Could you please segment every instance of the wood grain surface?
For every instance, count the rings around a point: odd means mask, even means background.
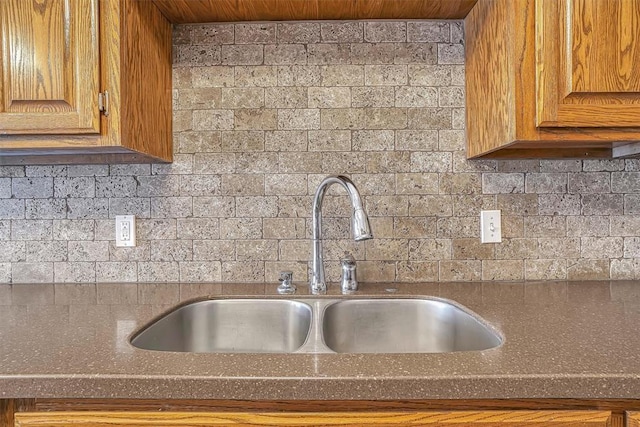
[[[208,22],[308,20],[367,19],[460,19],[466,16],[478,0],[352,0],[348,1],[340,0],[153,0],[157,6],[172,23]]]

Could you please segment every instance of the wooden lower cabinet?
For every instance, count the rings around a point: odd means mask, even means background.
[[[169,426],[192,427],[219,426],[392,426],[400,425],[415,426],[459,426],[480,425],[485,427],[520,426],[572,427],[579,426],[605,427],[611,425],[611,413],[607,411],[537,411],[526,410],[522,411],[489,411],[361,412],[244,413],[170,412],[161,413],[143,412],[117,412],[103,411],[81,412],[41,412],[19,413],[15,415],[15,427],[102,426]]]
[[[611,425],[611,413],[607,411],[464,411],[424,412],[314,412],[287,413],[193,412],[167,412],[163,413],[143,412],[121,412],[100,411],[96,412],[36,412],[18,413],[15,417],[15,427],[22,427],[98,426],[120,426],[124,427],[153,426],[177,426],[188,427],[215,426],[388,426],[404,425],[411,426],[457,426],[480,425],[485,427],[518,426],[540,426],[555,427],[584,426],[603,427]]]
[[[225,426],[371,426],[477,426],[488,427],[533,426],[640,427],[640,399],[558,399],[438,400],[376,401],[286,401],[119,399],[0,399],[0,427],[46,427],[71,426],[75,427],[172,426],[190,427]]]
[[[640,427],[640,412],[627,412],[626,417],[627,423],[627,427]]]

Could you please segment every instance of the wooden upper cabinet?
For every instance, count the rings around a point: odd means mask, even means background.
[[[465,19],[466,43],[467,157],[520,158],[606,158],[640,153],[640,11],[640,0],[480,0]]]
[[[172,101],[171,24],[150,0],[0,0],[0,165],[22,164],[124,163],[167,162],[172,160]],[[104,93],[101,111],[99,101],[99,93]]]
[[[464,18],[478,0],[310,0],[152,0],[169,20],[175,23],[247,21],[317,20],[389,19],[459,19]]]
[[[100,127],[98,105],[97,101],[99,88],[98,0],[1,0],[0,5],[0,134],[74,134],[99,133]]]
[[[537,125],[544,127],[613,127],[638,126],[640,122],[640,24],[640,3],[636,0],[538,0],[536,6],[536,54],[538,59],[536,72],[538,101],[537,110]]]

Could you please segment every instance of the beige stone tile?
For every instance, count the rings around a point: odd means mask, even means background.
[[[391,129],[405,129],[407,126],[407,114],[404,108],[364,108],[365,116],[365,127],[368,129],[382,129],[386,130]]]
[[[495,258],[499,260],[530,259],[538,258],[538,240],[533,238],[515,238],[513,239],[503,239],[502,243],[496,244],[495,253]]]
[[[218,282],[222,279],[221,264],[219,261],[180,261],[180,282]]]
[[[316,65],[308,65],[304,66],[296,65],[277,66],[278,74],[278,86],[318,86],[322,83],[322,77],[321,68]]]
[[[361,282],[392,282],[396,280],[396,263],[392,261],[360,261],[357,263],[358,267],[358,280]]]
[[[446,194],[477,194],[481,193],[482,186],[481,181],[481,174],[459,173],[441,173],[439,176],[439,192]]]
[[[408,259],[409,240],[401,239],[373,239],[365,242],[366,252],[366,260],[371,261],[390,261],[397,260],[399,261]]]
[[[370,216],[407,216],[409,213],[409,200],[407,196],[382,196],[373,195],[365,197],[365,208]]]
[[[220,60],[221,65],[263,65],[265,56],[264,53],[264,45],[224,45],[221,47]]]
[[[562,237],[560,238],[549,237],[547,238],[538,238],[538,258],[545,259],[559,259],[576,258],[580,257],[581,246],[581,242],[579,238]]]
[[[479,233],[479,218],[475,217],[446,217],[437,219],[437,237],[444,238],[465,238],[478,237]]]
[[[368,196],[372,195],[377,196],[392,196],[396,195],[395,174],[352,174],[351,178],[357,186],[362,197],[363,196]]]
[[[567,259],[525,259],[525,274],[524,279],[529,281],[534,280],[567,280]],[[555,297],[554,300],[558,300]]]
[[[364,66],[356,65],[327,65],[320,68],[322,86],[364,86],[365,80],[365,71]]]
[[[138,279],[138,263],[131,261],[129,262],[100,262],[96,264],[96,282],[136,282]]]
[[[343,152],[322,152],[322,174],[334,174],[347,175],[357,173],[372,173],[367,164],[368,153],[352,151],[347,155]]]
[[[376,43],[381,42],[404,42],[407,38],[407,26],[406,22],[400,21],[371,21],[365,22],[364,29],[364,40],[368,42],[372,42]]]
[[[223,175],[221,189],[223,195],[230,195],[234,196],[247,195],[264,195],[264,175],[260,174],[236,174],[232,175]]]
[[[400,282],[414,282],[437,281],[439,276],[439,266],[438,262],[412,261],[404,261],[397,264],[397,280]]]
[[[193,260],[198,261],[205,261],[236,260],[236,253],[235,246],[236,240],[219,240],[193,240]],[[223,231],[228,234],[227,230]]]
[[[308,98],[309,87],[283,87],[273,87],[265,88],[265,107],[270,108],[299,109],[304,109],[309,107]]]
[[[624,239],[621,237],[581,237],[581,259],[598,259],[609,258],[607,259],[621,258],[623,255]]]
[[[521,280],[524,279],[524,260],[482,260],[482,280],[494,281],[492,280],[501,281]]]
[[[305,218],[263,218],[263,238],[268,239],[276,239],[280,240],[285,239],[304,239],[306,237]]]
[[[409,212],[409,216],[417,217],[426,216],[432,216],[441,217],[453,215],[453,204],[451,196],[447,195],[420,195],[418,196],[411,196],[408,200],[409,204],[408,208]]]
[[[311,259],[311,241],[306,239],[304,240],[283,240],[285,239],[279,241],[279,261],[307,261]]]
[[[279,173],[298,173],[302,174],[307,173],[319,173],[322,171],[325,153],[317,152],[281,152],[279,155]]]
[[[308,90],[308,106],[311,108],[347,108],[351,106],[351,90],[347,87],[310,87]]]
[[[321,40],[324,42],[337,42],[356,43],[364,41],[364,24],[361,22],[353,21],[351,22],[322,22],[320,30],[321,32]]]
[[[394,217],[369,217],[369,221],[374,238],[394,238]]]
[[[411,172],[451,172],[453,162],[451,153],[447,152],[413,152],[411,155]]]
[[[369,130],[353,131],[352,135],[353,141],[353,150],[358,151],[385,151],[394,149],[395,137],[393,130],[385,129],[383,130]]]
[[[538,214],[539,200],[536,194],[497,194],[497,208],[501,210],[503,215],[529,215],[534,216]]]
[[[321,129],[362,129],[365,127],[366,113],[364,109],[345,108],[343,109],[325,109],[321,110]]]
[[[526,216],[524,219],[524,235],[527,237],[561,237],[566,236],[566,216]]]
[[[315,44],[320,42],[320,23],[316,22],[285,22],[277,24],[277,41],[280,43],[298,43]]]
[[[225,23],[221,24],[216,23],[214,24],[210,24],[198,25],[190,27],[191,31],[191,41],[195,44],[230,44],[234,43],[234,25]]]
[[[299,130],[291,130],[287,131],[265,131],[265,151],[290,152],[303,152],[307,150],[308,142],[307,131]]]
[[[177,227],[177,238],[181,240],[186,239],[214,239],[219,237],[220,233],[220,219],[216,218],[179,218],[176,223]]]
[[[273,66],[236,66],[234,70],[235,85],[239,87],[270,87],[277,86],[277,67]]]
[[[437,46],[429,43],[396,43],[394,63],[397,64],[437,64]]]
[[[610,267],[610,275],[612,280],[636,280],[640,278],[640,260],[636,259],[612,259]],[[612,283],[612,293],[614,288],[614,285],[618,285]]]
[[[323,152],[328,151],[350,151],[352,145],[351,132],[347,130],[313,130],[308,132],[308,139],[309,151],[319,151]]]
[[[453,207],[453,215],[458,216],[477,216],[481,210],[492,210],[496,209],[496,203],[495,196],[491,195],[465,194],[461,195],[456,194],[452,195]]]
[[[309,64],[328,65],[351,64],[351,46],[347,43],[326,43],[324,44],[312,44],[307,46],[308,50],[308,57],[307,59]]]
[[[539,215],[561,215],[565,216],[572,215],[579,215],[582,207],[580,195],[572,194],[539,194]]]
[[[262,222],[261,218],[224,218],[220,220],[220,238],[229,240],[248,239],[255,239],[262,238]]]
[[[257,109],[240,109],[235,111],[234,114],[235,132],[231,132],[234,134],[244,130],[252,130],[261,135],[257,138],[260,143],[256,148],[249,146],[244,150],[257,149],[264,150],[264,130],[275,130],[277,127],[277,109],[271,109],[259,108]],[[228,132],[223,132],[223,151],[226,147],[224,146],[225,136]]]
[[[585,194],[581,196],[582,206],[582,215],[622,215],[624,211],[624,198],[622,194]]]
[[[567,279],[573,281],[606,280],[610,278],[610,261],[602,259],[572,259],[567,260],[568,264],[567,269]]]
[[[451,258],[458,260],[473,259],[477,259],[481,260],[486,259],[491,259],[495,258],[496,244],[482,244],[478,238],[457,238],[451,240],[452,252]]]
[[[372,65],[389,64],[393,64],[396,56],[396,44],[392,43],[354,43],[350,45],[350,58],[352,64]]]
[[[396,130],[396,150],[419,151],[436,151],[438,144],[438,130]]]
[[[278,129],[283,130],[299,130],[320,129],[320,109],[278,109]]]
[[[368,86],[402,86],[407,84],[408,76],[407,66],[403,65],[364,65],[365,85]]]
[[[390,238],[390,237],[406,239],[411,238],[433,238],[436,234],[436,222],[433,218],[421,217],[400,217],[393,217],[393,234],[385,233],[382,237]],[[372,226],[374,229],[374,236],[378,237],[377,233],[378,228]]]
[[[352,107],[356,108],[371,107],[392,107],[395,105],[394,94],[394,87],[382,87],[378,86],[374,87],[366,86],[368,87],[351,87],[351,97]]]
[[[392,173],[411,172],[410,155],[412,153],[405,151],[389,151],[387,152],[367,152],[366,157],[364,161],[360,160],[355,166],[361,168],[364,164],[367,173]]]
[[[235,84],[234,67],[224,66],[217,66],[215,67],[194,67],[190,68],[191,72],[191,80],[194,88],[226,87],[232,86]]]
[[[240,262],[228,261],[222,263],[222,281],[228,282],[232,281],[241,282],[264,282],[265,276],[264,261],[242,261]]]
[[[449,108],[430,108],[408,108],[407,113],[408,121],[407,128],[412,129],[448,129],[452,128],[452,110]]]
[[[413,239],[409,241],[409,252],[408,259],[411,261],[435,261],[452,259],[452,239],[429,239],[413,240]]]
[[[276,40],[276,23],[240,23],[235,25],[235,43],[238,44],[267,43],[274,43]]]
[[[482,265],[482,261],[478,260],[454,260],[450,261],[444,260],[439,262],[439,280],[443,282],[454,282],[458,281],[462,282],[469,281],[477,281],[481,279]]]
[[[446,43],[450,41],[450,25],[449,21],[439,20],[434,20],[432,21],[417,21],[407,22],[407,41],[416,42]]]
[[[438,178],[439,178],[437,173],[399,173],[395,175],[396,179],[396,190],[398,194],[438,194],[439,190]]]
[[[278,240],[240,240],[236,242],[237,261],[250,260],[267,260],[274,261],[278,260]]]
[[[277,172],[279,168],[278,161],[279,157],[277,153],[269,152],[256,151],[254,152],[236,152],[235,156],[236,158],[236,164],[237,170],[243,171],[246,174],[256,174],[273,173]],[[253,194],[257,196],[261,194]]]
[[[303,65],[307,64],[307,58],[308,54],[306,45],[302,44],[277,44],[273,45],[264,45],[264,63],[268,65]]]

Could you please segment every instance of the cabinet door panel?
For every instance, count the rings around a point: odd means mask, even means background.
[[[99,113],[97,103],[99,88],[98,11],[98,0],[1,0],[0,5],[0,134],[99,133]]]
[[[159,426],[201,427],[210,426],[343,426],[393,426],[398,425],[462,427],[476,424],[485,427],[535,426],[556,427],[609,427],[611,413],[607,411],[550,411],[514,410],[516,411],[449,411],[409,412],[341,412],[311,413],[243,413],[169,412],[160,413],[144,412],[59,412],[15,413],[16,427],[38,427],[85,426],[90,427]]]
[[[640,0],[536,0],[536,53],[537,127],[627,127],[640,126],[640,42]]]

